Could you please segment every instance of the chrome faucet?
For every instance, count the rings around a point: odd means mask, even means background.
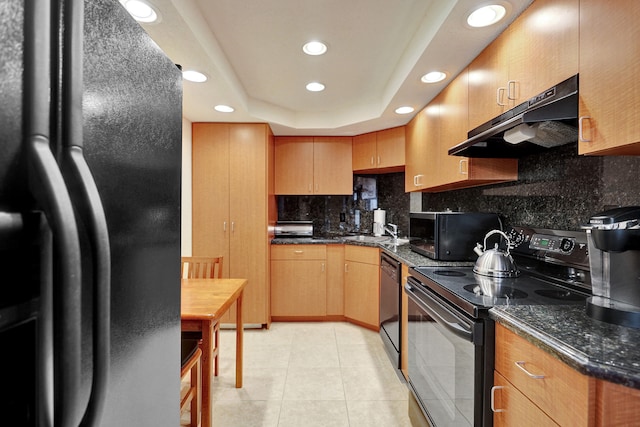
[[[392,242],[393,244],[397,244],[398,240],[398,229],[397,225],[390,223],[386,224],[392,229],[390,229],[386,226],[384,226],[384,230],[392,236]]]

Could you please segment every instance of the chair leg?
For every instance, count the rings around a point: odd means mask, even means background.
[[[192,398],[190,406],[191,414],[190,412],[191,422],[191,426],[196,427],[200,426],[200,420],[202,400],[202,392],[201,369],[201,359],[199,358],[197,362],[194,366],[191,371],[191,386],[196,389],[195,396]]]

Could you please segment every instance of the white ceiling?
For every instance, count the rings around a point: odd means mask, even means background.
[[[176,64],[203,72],[210,78],[206,83],[184,82],[184,117],[193,122],[269,122],[276,135],[354,135],[405,124],[416,114],[398,115],[394,111],[398,106],[409,105],[419,111],[528,5],[532,0],[493,1],[507,6],[507,18],[502,22],[483,29],[474,29],[466,25],[466,15],[479,4],[487,4],[486,0],[155,0],[147,0],[160,12],[160,23],[142,25],[155,41]],[[302,53],[302,45],[312,39],[323,40],[329,48],[325,55],[313,57]],[[434,70],[445,71],[449,76],[444,82],[428,85],[420,81],[421,75]],[[309,81],[319,81],[326,85],[326,91],[314,93],[306,91],[305,86]],[[216,112],[212,107],[218,104],[232,105],[236,111],[229,114]]]

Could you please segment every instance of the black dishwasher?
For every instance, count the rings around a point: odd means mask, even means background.
[[[380,325],[380,335],[385,345],[385,349],[395,368],[400,370],[400,361],[401,335],[400,331],[401,307],[401,263],[381,251],[380,270],[380,309],[379,313]]]

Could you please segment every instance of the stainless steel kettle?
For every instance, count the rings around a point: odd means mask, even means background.
[[[499,278],[510,278],[519,276],[520,272],[510,254],[510,249],[511,243],[507,234],[499,230],[492,230],[485,235],[484,242],[484,248],[478,243],[473,251],[480,255],[473,268],[474,273],[481,275]],[[499,249],[497,242],[493,248],[487,250],[487,239],[494,234],[499,234],[507,240],[507,247],[506,252]]]

